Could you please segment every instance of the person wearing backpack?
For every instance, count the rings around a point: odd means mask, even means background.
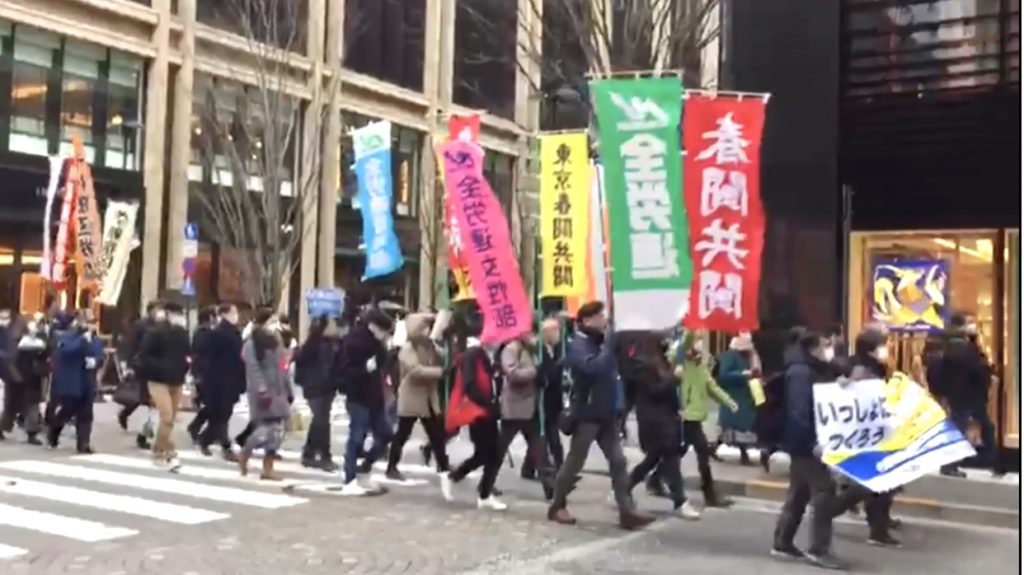
[[[535,359],[537,342],[534,331],[525,333],[517,339],[504,344],[499,352],[500,367],[505,384],[501,397],[501,424],[498,459],[503,460],[510,444],[517,434],[524,434],[528,448],[528,458],[537,463],[541,483],[546,500],[553,498],[553,478],[554,472],[541,430],[536,418],[539,390],[538,372]]]

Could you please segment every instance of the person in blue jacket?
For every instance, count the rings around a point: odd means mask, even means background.
[[[56,449],[64,426],[74,417],[76,428],[76,445],[78,453],[88,454],[93,452],[90,442],[93,418],[93,406],[96,390],[96,377],[103,360],[103,345],[96,335],[95,330],[83,314],[74,316],[64,313],[58,316],[56,322],[56,345],[53,356],[53,370],[51,386],[51,400],[56,402],[56,410],[48,431],[48,446]]]

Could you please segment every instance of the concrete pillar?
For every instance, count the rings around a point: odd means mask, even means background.
[[[143,176],[145,189],[144,204],[144,234],[142,240],[142,280],[141,292],[143,305],[157,298],[160,290],[160,267],[164,185],[166,126],[168,87],[168,63],[170,19],[170,0],[152,0],[151,6],[157,13],[159,19],[153,35],[153,43],[156,49],[156,54],[149,67],[146,94],[144,152],[145,163]]]
[[[426,46],[437,46],[438,50],[429,50],[425,53],[424,68],[424,93],[430,104],[430,112],[434,117],[433,129],[424,138],[420,176],[421,190],[418,207],[421,236],[419,279],[420,309],[426,309],[439,303],[436,298],[431,297],[438,289],[438,285],[444,287],[447,267],[446,246],[442,228],[435,223],[443,220],[443,207],[438,210],[438,168],[433,147],[440,137],[446,133],[445,116],[451,102],[451,75],[453,71],[452,51],[454,36],[454,26],[445,27],[445,21],[453,22],[455,3],[449,0],[427,0],[424,39]]]
[[[331,78],[326,95],[324,99],[327,110],[324,120],[319,209],[317,285],[325,287],[335,285],[335,258],[338,186],[340,167],[340,150],[341,130],[340,97],[341,50],[344,45],[344,28],[345,0],[328,0],[326,8],[326,41],[324,52],[327,70]]]
[[[193,107],[195,45],[196,0],[178,0],[178,15],[184,27],[180,45],[182,62],[175,79],[173,95],[173,116],[170,134],[170,190],[168,196],[166,283],[169,289],[180,289],[183,281],[182,258],[183,233],[187,220],[189,196],[189,184],[188,175],[192,130],[191,122]]]
[[[296,199],[301,202],[299,220],[296,233],[301,233],[300,244],[299,285],[299,334],[304,337],[309,324],[308,310],[305,305],[305,292],[316,285],[316,268],[318,259],[319,219],[319,207],[322,193],[321,168],[324,157],[322,153],[322,122],[324,103],[323,82],[326,0],[310,0],[308,7],[307,30],[307,55],[313,63],[307,82],[311,96],[305,111],[301,153],[303,160],[299,163],[296,176],[298,193]]]

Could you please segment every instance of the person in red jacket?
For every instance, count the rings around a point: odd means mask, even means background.
[[[480,344],[469,348],[463,353],[459,367],[463,393],[467,399],[481,411],[469,425],[470,438],[475,448],[472,456],[455,469],[450,476],[452,483],[458,483],[474,470],[483,466],[483,472],[478,487],[478,508],[499,511],[507,510],[507,505],[497,499],[493,491],[496,478],[501,464],[499,443],[500,399],[503,381],[499,367],[498,345]]]

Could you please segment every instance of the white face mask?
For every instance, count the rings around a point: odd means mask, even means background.
[[[237,313],[230,313],[223,316],[223,319],[232,325],[237,325],[239,321],[239,317]]]
[[[186,326],[186,317],[182,314],[171,314],[168,319],[171,324],[177,326],[182,327]]]
[[[888,360],[889,354],[889,349],[885,346],[877,348],[875,356],[879,362],[884,362]]]
[[[153,316],[154,320],[159,321],[163,321],[167,319],[167,315],[166,312],[162,311],[156,311]]]
[[[835,356],[835,349],[832,347],[826,347],[823,351],[823,360],[826,362],[830,362],[834,360]]]

